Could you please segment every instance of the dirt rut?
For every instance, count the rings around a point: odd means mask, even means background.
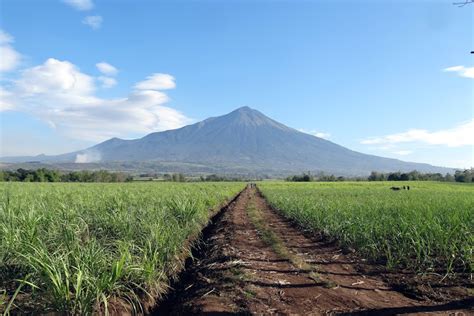
[[[426,314],[467,315],[474,312],[466,306],[466,302],[457,302],[441,305],[436,305],[429,301],[419,301],[408,297],[392,289],[376,275],[368,275],[361,273],[360,265],[367,264],[351,254],[345,254],[335,245],[319,239],[307,237],[290,222],[273,211],[255,187],[249,187],[220,215],[204,234],[204,242],[196,252],[196,257],[188,263],[186,270],[180,275],[179,282],[172,285],[173,290],[153,313],[157,315],[221,314],[282,314],[301,315],[346,314],[381,315],[410,314]]]

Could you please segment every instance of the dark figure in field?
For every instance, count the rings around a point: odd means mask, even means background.
[[[403,186],[403,190],[407,189],[405,188],[407,187]]]
[[[410,186],[407,186],[407,190],[410,190]]]
[[[397,191],[401,189],[400,187],[391,187],[390,189],[394,191]]]

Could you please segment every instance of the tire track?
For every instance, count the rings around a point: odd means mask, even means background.
[[[435,306],[433,302],[411,299],[392,289],[376,275],[366,275],[360,272],[359,266],[366,263],[351,254],[346,254],[334,244],[306,236],[290,222],[274,212],[254,186],[248,186],[211,226],[193,261],[189,261],[185,271],[180,277],[180,282],[174,285],[174,290],[154,313],[161,315],[219,314],[280,314],[291,315],[352,314],[385,315],[404,314],[452,314],[452,312],[469,313],[464,305]]]

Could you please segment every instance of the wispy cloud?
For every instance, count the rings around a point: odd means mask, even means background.
[[[142,90],[147,90],[151,89],[162,90],[172,89],[176,86],[174,81],[174,77],[168,74],[156,73],[147,77],[146,80],[139,82],[135,85],[135,89]]]
[[[458,74],[459,76],[469,78],[474,78],[474,67],[467,67],[460,65],[461,66],[456,66],[450,67],[443,69],[443,71],[448,72],[454,72]]]
[[[99,29],[101,27],[103,20],[103,18],[102,17],[98,15],[93,15],[95,16],[88,16],[83,19],[82,23],[89,26],[90,27],[95,30]]]
[[[118,81],[114,78],[111,77],[114,76],[118,73],[118,69],[112,65],[106,62],[101,62],[96,64],[97,69],[105,76],[100,76],[96,78],[102,83],[102,88],[110,88],[116,85]]]
[[[460,124],[452,128],[443,130],[434,131],[430,131],[422,129],[411,129],[404,132],[378,137],[371,137],[361,141],[362,144],[371,145],[388,145],[402,143],[422,143],[432,145],[440,145],[449,147],[474,146],[474,119],[471,120]]]
[[[3,30],[0,30],[0,44],[5,44],[12,43],[14,39],[13,38],[12,36]]]
[[[97,89],[96,82],[94,77],[80,71],[78,67],[70,62],[50,58],[40,65],[23,70],[14,81],[13,86],[1,89],[2,102],[7,102],[3,109],[23,112],[38,118],[47,123],[61,134],[71,138],[92,141],[100,141],[113,137],[127,137],[131,134],[138,133],[142,134],[181,127],[192,121],[180,112],[165,105],[169,98],[161,89],[170,88],[170,85],[153,86],[146,86],[142,89],[135,88],[127,96],[119,98],[101,98],[94,95]],[[108,80],[101,80],[103,85],[109,85],[116,83]],[[173,76],[162,74],[165,78],[173,78],[173,87],[175,86]],[[16,97],[7,100],[4,96],[13,95]]]
[[[99,76],[97,79],[102,83],[102,87],[105,88],[110,88],[116,85],[117,84],[117,80],[114,78],[103,76]]]
[[[63,2],[67,4],[73,8],[80,11],[87,11],[91,10],[94,6],[94,4],[92,0],[63,0]],[[99,29],[102,25],[103,20],[102,16],[98,15],[90,15],[85,17],[82,21],[82,23],[90,27],[94,30],[95,30]]]
[[[7,90],[0,86],[0,112],[3,111],[4,111],[14,108],[12,100],[13,96],[11,92],[7,91]]]
[[[19,64],[21,60],[21,54],[16,51],[11,44],[13,43],[14,39],[11,35],[4,31],[0,29],[0,72],[5,72],[10,71],[16,68]]]
[[[318,132],[314,133],[313,135],[320,138],[329,139],[331,135],[330,133]]]
[[[106,62],[99,62],[101,63],[97,63],[96,66],[99,71],[105,75],[109,76],[113,76],[117,74],[118,73],[118,69],[112,65]]]
[[[63,0],[64,2],[74,8],[74,9],[82,11],[86,11],[92,9],[94,6],[92,0]]]
[[[329,139],[331,136],[331,134],[330,133],[322,132],[314,130],[299,129],[299,131],[304,133],[308,134],[321,138],[325,139]]]

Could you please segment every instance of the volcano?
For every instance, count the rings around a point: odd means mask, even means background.
[[[163,164],[174,165],[177,172],[186,172],[189,166],[194,166],[196,170],[205,170],[215,172],[286,174],[297,173],[305,171],[330,173],[337,175],[368,175],[371,171],[390,172],[397,171],[406,172],[414,170],[422,172],[452,172],[452,169],[432,166],[428,164],[415,163],[360,153],[321,138],[298,131],[274,120],[254,109],[242,107],[222,116],[209,118],[203,121],[177,129],[152,133],[138,139],[128,140],[113,138],[81,151],[55,156],[43,156],[15,158],[15,162],[31,160],[48,163],[72,163],[76,162],[101,164],[114,163],[119,165],[125,162],[151,165],[156,164],[158,172]],[[8,163],[7,157],[1,160]],[[185,169],[180,171],[180,166]]]

